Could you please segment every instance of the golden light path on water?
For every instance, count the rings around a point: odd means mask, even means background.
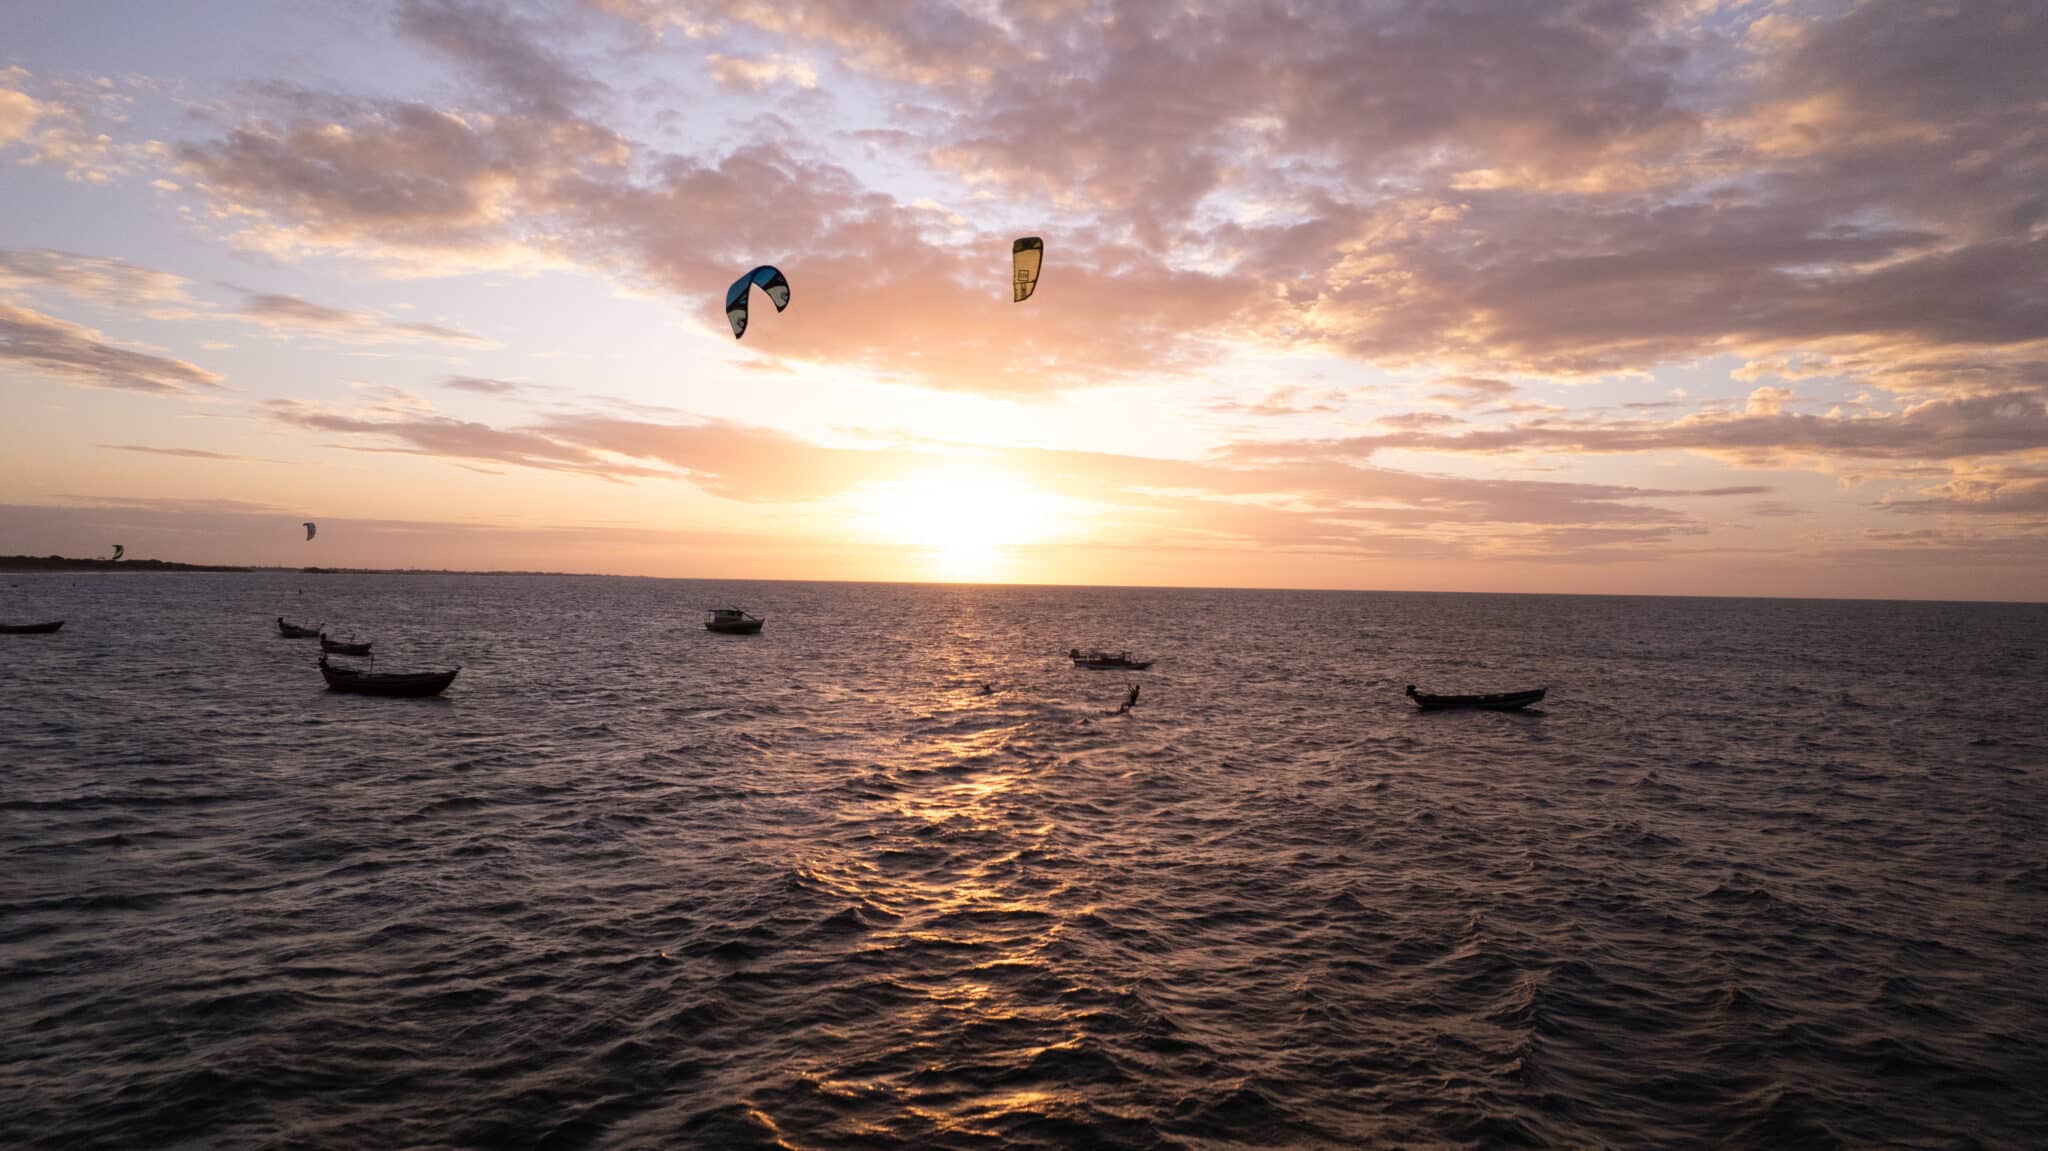
[[[1050,821],[1022,828],[1002,802],[1027,776],[1022,769],[964,776],[937,789],[893,798],[887,805],[910,831],[909,840],[965,835],[1004,839],[1018,845],[941,880],[912,867],[895,874],[887,861],[844,861],[832,877],[813,870],[809,875],[885,921],[868,931],[857,951],[881,957],[909,949],[974,954],[980,962],[930,978],[902,972],[889,977],[914,993],[905,1004],[880,1010],[875,1022],[912,1050],[936,1035],[992,1034],[1021,1026],[1062,1037],[1013,1052],[1009,1059],[1025,1062],[1083,1045],[1087,1035],[1078,1021],[1062,1025],[1058,1005],[1020,1003],[1005,981],[1039,970],[1066,930],[1067,916],[1092,913],[1093,907],[1058,907],[1055,900],[1070,889],[1063,881],[1041,891],[1017,884],[1025,857],[1044,850],[1055,829]],[[1033,1087],[961,1093],[951,1107],[935,1107],[930,1082],[953,1076],[940,1051],[911,1075],[846,1078],[843,1060],[835,1058],[801,1072],[826,1096],[887,1102],[956,1137],[1000,1140],[1006,1119],[1040,1114],[1069,1100],[1064,1093]],[[1026,724],[939,737],[931,748],[945,764],[984,761],[999,754]]]

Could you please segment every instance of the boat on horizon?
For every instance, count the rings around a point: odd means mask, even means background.
[[[1076,667],[1094,670],[1146,670],[1153,664],[1153,660],[1133,660],[1128,651],[1113,654],[1099,650],[1082,651],[1077,648],[1071,648],[1068,655]]]
[[[1407,686],[1405,694],[1423,710],[1473,709],[1502,710],[1520,709],[1542,701],[1547,693],[1547,687],[1516,691],[1485,694],[1443,695],[1421,692],[1412,684]]]
[[[755,634],[761,631],[765,621],[759,617],[753,616],[738,608],[707,608],[708,617],[704,626],[709,631],[720,634]]]
[[[59,620],[50,622],[29,624],[8,624],[0,623],[0,634],[47,634],[54,633],[62,627],[65,621]]]
[[[371,654],[372,641],[354,642],[344,642],[331,639],[323,632],[318,635],[323,653],[357,656],[367,656]]]
[[[316,638],[322,634],[321,629],[317,627],[304,627],[290,624],[281,616],[277,618],[277,624],[282,638]]]
[[[446,672],[384,673],[332,666],[324,653],[319,660],[320,670],[330,689],[339,692],[389,697],[420,698],[438,695],[450,685],[461,670],[459,666]]]

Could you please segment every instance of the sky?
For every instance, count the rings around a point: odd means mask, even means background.
[[[1168,3],[1151,0],[610,0],[155,3],[15,0],[0,47],[0,551],[258,564],[552,570],[699,577],[2048,600],[2048,9],[2003,0],[1639,0]],[[733,339],[721,306],[728,283],[764,262],[787,273],[793,300]],[[1011,300],[1011,241],[1043,236],[1045,271],[1032,300]]]

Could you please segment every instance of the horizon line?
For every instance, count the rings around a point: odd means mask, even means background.
[[[850,585],[1058,590],[1279,592],[1326,594],[1472,596],[1625,599],[1637,598],[1845,603],[1901,603],[2048,606],[2048,600],[1978,599],[1946,599],[1925,597],[1699,594],[1654,592],[1511,592],[1452,589],[1311,587],[1180,584],[1162,585],[1130,584],[1038,583],[989,581],[902,580],[771,577],[663,576],[628,573],[517,569],[345,568],[308,565],[183,564],[183,570],[145,567],[141,564],[182,564],[178,561],[128,556],[119,561],[91,558],[55,557],[64,562],[94,566],[75,568],[0,568],[11,575],[114,573],[126,568],[137,573],[218,575],[225,574],[287,573],[318,575],[407,575],[530,576],[656,580],[682,582],[842,584]],[[0,556],[0,566],[11,560],[49,561],[51,556]]]

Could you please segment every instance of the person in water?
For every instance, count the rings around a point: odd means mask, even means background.
[[[1133,684],[1126,699],[1115,714],[1127,714],[1135,704],[1139,698],[1140,685]]]

